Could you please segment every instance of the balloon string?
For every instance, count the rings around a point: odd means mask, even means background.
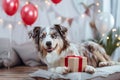
[[[28,3],[28,4],[32,4],[29,0]]]
[[[8,54],[8,60],[10,60],[11,55],[12,43],[12,28],[13,27],[9,28],[10,34],[10,46]],[[9,67],[11,66],[7,65],[8,66],[8,70],[11,68]]]

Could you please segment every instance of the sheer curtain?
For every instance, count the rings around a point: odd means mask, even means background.
[[[106,12],[108,12],[112,14],[114,18],[115,22],[114,26],[116,27],[120,26],[120,21],[119,23],[120,19],[120,8],[119,10],[120,6],[120,0],[103,0],[103,10],[101,11]]]
[[[120,27],[120,8],[119,10],[120,4],[120,0],[110,0],[111,4],[111,12],[114,17],[115,23],[114,27],[115,26],[116,27]],[[118,47],[112,55],[113,60],[117,61],[120,60],[120,52],[119,54],[120,50],[120,47]]]
[[[120,6],[120,0],[111,0],[111,12],[113,15],[115,19],[115,26],[118,27],[119,26],[120,28],[120,21],[119,23],[120,19],[120,8],[119,10]]]

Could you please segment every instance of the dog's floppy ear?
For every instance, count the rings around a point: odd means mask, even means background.
[[[65,37],[66,34],[68,30],[67,29],[67,28],[58,24],[56,24],[54,25],[56,30],[60,33],[61,36]]]
[[[40,33],[40,26],[39,28],[38,26],[34,28],[33,31],[33,38],[39,37]]]
[[[31,31],[28,33],[29,38],[36,38],[40,33],[40,27],[38,26],[36,27]]]
[[[41,27],[38,26],[36,27],[31,31],[28,33],[29,37],[34,39],[32,40],[34,40],[36,45],[38,46],[35,46],[39,49],[37,50],[41,49],[39,47],[40,43],[39,45],[39,38]]]
[[[63,40],[64,43],[63,46],[62,50],[65,50],[69,45],[69,44],[66,38],[66,34],[68,30],[67,29],[67,28],[58,24],[53,26],[55,27],[55,28],[59,33],[60,35]]]

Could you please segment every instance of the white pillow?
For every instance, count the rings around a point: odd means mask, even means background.
[[[9,66],[10,67],[20,64],[21,62],[19,57],[16,53],[12,48],[13,45],[17,45],[16,44],[13,40],[11,46],[10,45],[10,40],[6,38],[0,38],[0,67],[4,67],[2,66],[8,67]],[[10,56],[8,58],[8,52],[10,52]]]
[[[19,45],[14,46],[15,51],[16,51],[22,60],[24,64],[30,66],[34,66],[43,65],[39,57],[38,56],[38,52],[35,46],[34,42],[30,41],[31,42],[27,42]]]

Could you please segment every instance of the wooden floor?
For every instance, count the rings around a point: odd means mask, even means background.
[[[31,78],[29,77],[31,76],[27,75],[33,72],[38,70],[39,69],[46,69],[46,67],[45,66],[37,67],[30,67],[18,66],[20,67],[9,68],[11,69],[6,68],[0,69],[0,80],[36,80],[32,78]],[[42,79],[40,80],[44,80],[46,79]]]

